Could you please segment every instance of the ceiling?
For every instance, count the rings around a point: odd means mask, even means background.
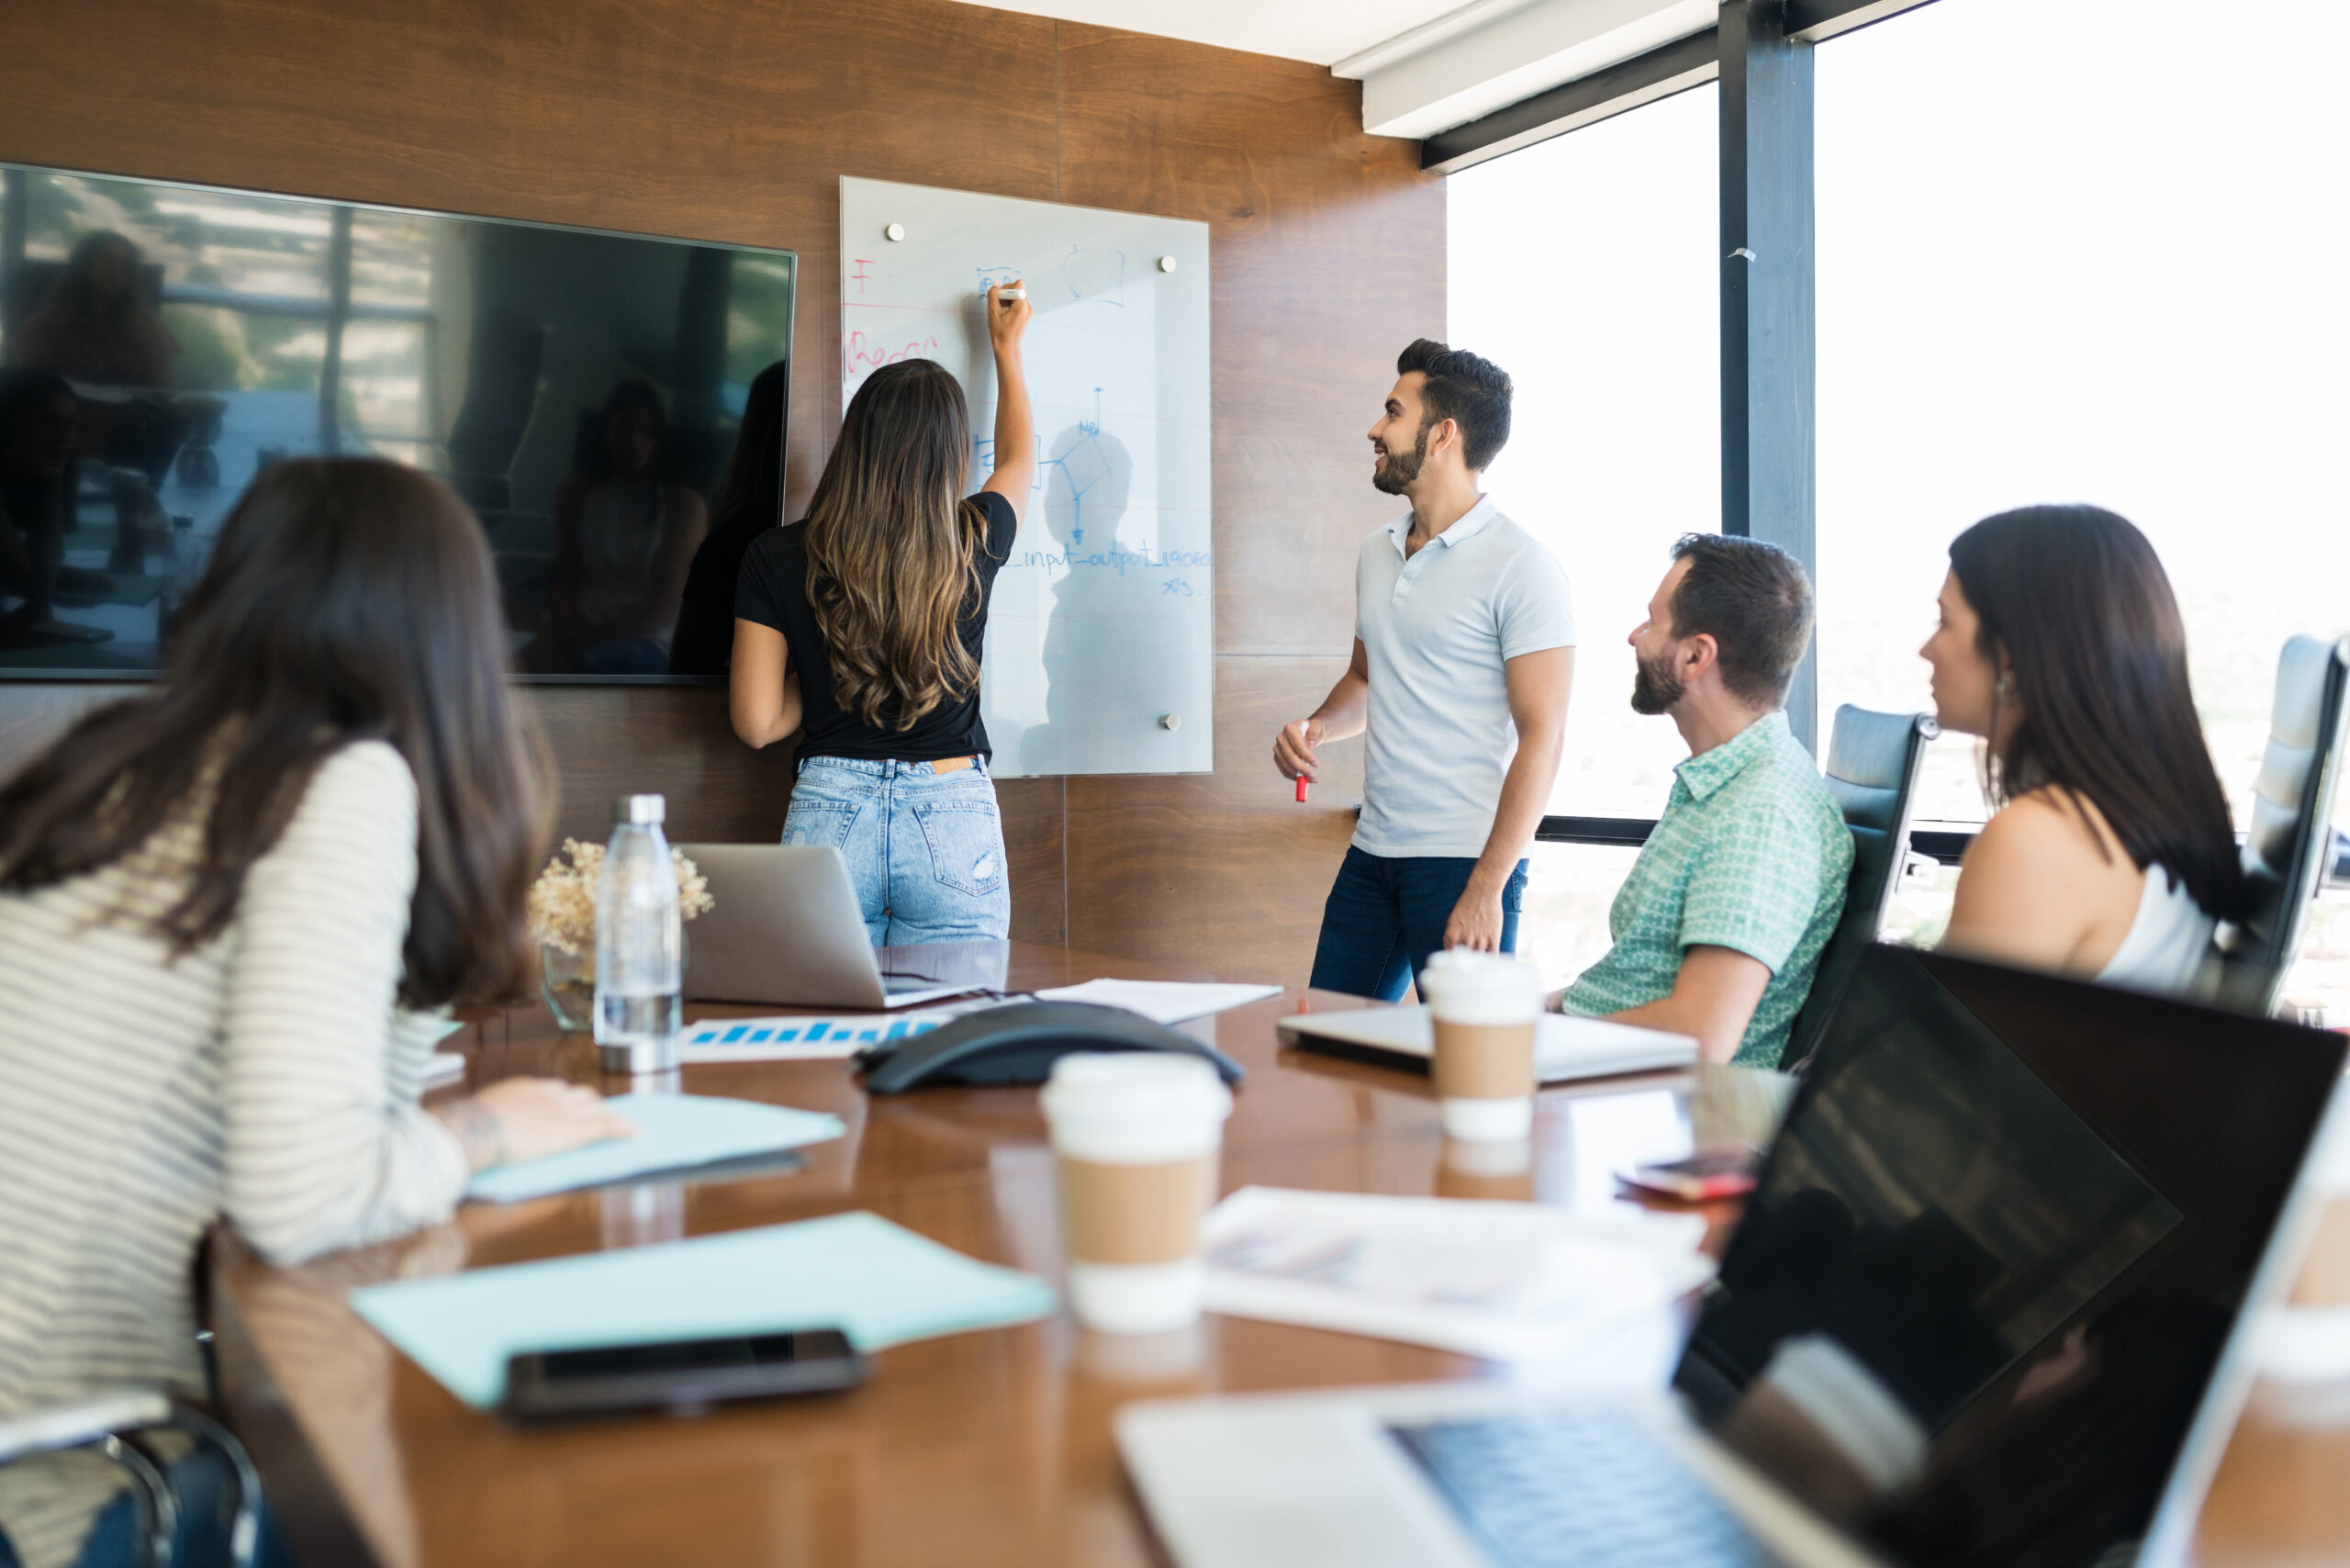
[[[1490,8],[1490,5],[1472,6],[1467,0],[989,0],[996,8],[1144,32],[1241,50],[1278,55],[1327,66],[1457,10]]]
[[[1241,50],[1282,56],[1332,68],[1334,74],[1362,82],[1363,128],[1373,134],[1422,139],[1713,25],[1718,0],[991,0],[999,8],[1148,33]]]

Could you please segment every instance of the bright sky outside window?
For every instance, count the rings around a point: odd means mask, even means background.
[[[2350,624],[2350,499],[2337,469],[2350,420],[2350,309],[2339,280],[2350,238],[2340,179],[2350,119],[2334,66],[2350,42],[2350,9],[2309,0],[2245,0],[2219,9],[2185,0],[1945,0],[1820,46],[1816,59],[1818,286],[1820,688],[1823,715],[1841,700],[1892,710],[1930,706],[1918,645],[1930,632],[1950,538],[1977,518],[2020,504],[2085,499],[2137,522],[2160,551],[2186,615],[2198,702],[2240,822],[2266,730],[2277,650],[2292,632],[2334,633]],[[1973,745],[1946,740],[1932,763],[1924,816],[1981,820]]]
[[[1670,722],[1630,712],[1633,660],[1627,644],[1681,533],[1719,527],[1717,92],[1710,84],[1474,167],[1449,179],[1449,342],[1493,358],[1514,377],[1513,437],[1484,481],[1501,509],[1558,554],[1572,587],[1580,645],[1566,755],[1550,810],[1564,814],[1656,817],[1685,748]]]

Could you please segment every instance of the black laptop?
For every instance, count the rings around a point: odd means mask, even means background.
[[[2182,1561],[2202,1496],[2248,1385],[2249,1307],[2286,1289],[2315,1216],[2296,1182],[2343,1073],[2342,1036],[1898,947],[1866,953],[1799,1088],[1663,1398],[1562,1401],[1494,1383],[1133,1405],[1120,1415],[1119,1446],[1162,1538],[1183,1568],[1311,1562],[1433,1565],[1856,1563],[2075,1568]]]

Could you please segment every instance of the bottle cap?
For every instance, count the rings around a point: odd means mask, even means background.
[[[666,816],[666,797],[658,793],[617,796],[614,804],[614,823],[636,825],[658,825],[664,823]]]

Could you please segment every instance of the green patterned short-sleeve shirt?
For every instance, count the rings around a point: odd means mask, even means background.
[[[1595,1016],[1639,1007],[1671,994],[1686,948],[1699,944],[1729,947],[1755,958],[1771,969],[1771,978],[1735,1056],[1740,1064],[1776,1067],[1813,979],[1820,954],[1841,913],[1853,853],[1852,839],[1810,755],[1794,738],[1783,712],[1759,718],[1731,740],[1680,764],[1666,809],[1610,909],[1611,950],[1573,982],[1563,999],[1567,1012]]]

